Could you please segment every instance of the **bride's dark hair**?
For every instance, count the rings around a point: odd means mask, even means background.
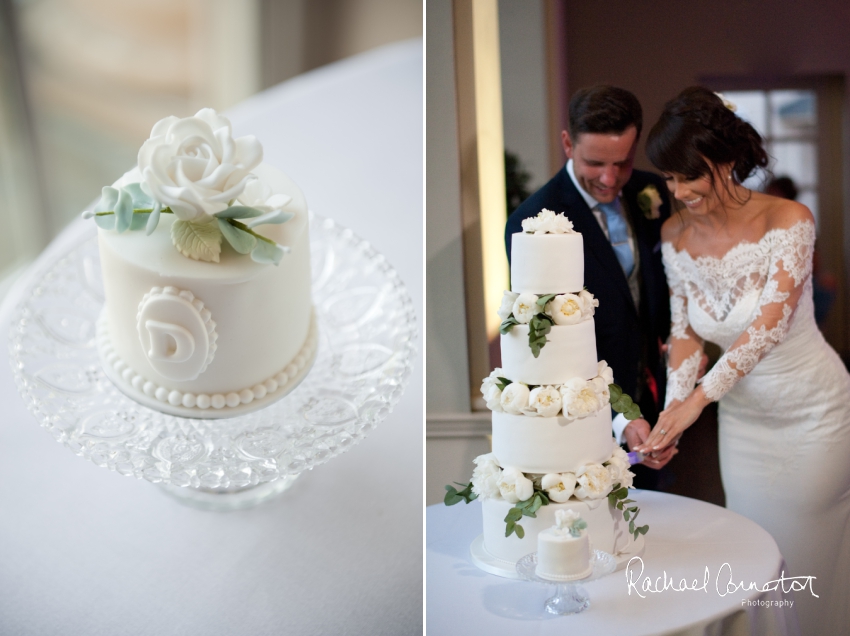
[[[741,183],[750,176],[757,167],[765,168],[768,164],[768,156],[762,145],[762,138],[754,128],[724,105],[723,100],[710,90],[699,85],[684,89],[676,98],[666,103],[661,117],[651,130],[647,138],[646,149],[647,156],[657,169],[663,172],[680,174],[687,179],[694,179],[709,175],[714,180],[707,160],[715,165],[732,164],[732,173],[736,182]]]

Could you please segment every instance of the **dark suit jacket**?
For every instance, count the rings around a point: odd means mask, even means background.
[[[663,406],[666,372],[659,351],[659,341],[666,342],[670,326],[669,294],[660,254],[660,227],[671,211],[666,186],[662,178],[651,173],[635,170],[622,191],[626,210],[633,228],[639,253],[640,309],[636,309],[623,271],[609,242],[589,207],[576,188],[564,167],[550,181],[518,207],[506,222],[506,242],[509,260],[512,234],[522,231],[521,223],[523,219],[536,215],[544,208],[566,215],[574,223],[574,229],[582,234],[584,243],[585,287],[600,301],[595,316],[598,359],[606,361],[613,371],[615,380],[633,399],[640,393],[639,404],[646,418],[653,424]],[[659,219],[647,219],[637,204],[637,194],[649,184],[654,184],[664,202]],[[652,398],[644,379],[639,377],[643,366],[654,376],[661,407]]]

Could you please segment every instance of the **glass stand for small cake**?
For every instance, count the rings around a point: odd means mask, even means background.
[[[182,502],[207,509],[229,510],[257,505],[282,493],[303,473],[350,449],[386,418],[400,398],[411,373],[417,331],[412,302],[397,273],[372,246],[332,220],[310,214],[312,293],[319,334],[318,352],[311,371],[289,395],[259,410],[228,419],[194,419],[164,414],[141,405],[123,394],[105,375],[97,350],[95,325],[104,303],[97,239],[94,234],[48,264],[33,277],[13,318],[10,336],[10,357],[16,384],[30,411],[57,441],[96,465],[157,484]]]
[[[538,576],[536,572],[537,564],[537,553],[532,553],[519,560],[516,565],[516,570],[522,579],[533,582],[556,586],[556,593],[545,601],[544,606],[547,612],[557,615],[567,615],[579,613],[587,609],[590,605],[590,600],[587,590],[578,583],[592,581],[613,572],[617,566],[613,556],[599,550],[593,550],[591,557],[592,572],[587,577],[571,581],[562,581],[552,580]]]

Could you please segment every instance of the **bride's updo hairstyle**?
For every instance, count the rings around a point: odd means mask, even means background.
[[[663,113],[648,135],[646,146],[647,156],[657,169],[663,172],[682,175],[685,179],[692,180],[708,175],[716,187],[709,162],[715,166],[731,164],[734,181],[739,184],[749,177],[757,167],[765,168],[768,164],[768,156],[762,145],[762,138],[751,125],[739,117],[713,92],[703,87],[695,86],[684,89],[675,99],[666,103]],[[728,191],[728,184],[723,184]]]

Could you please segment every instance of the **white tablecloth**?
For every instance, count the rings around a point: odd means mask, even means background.
[[[203,512],[180,504],[149,483],[126,478],[92,465],[54,441],[27,411],[16,391],[5,352],[0,372],[0,634],[125,635],[414,634],[422,631],[422,365],[419,357],[406,392],[392,414],[357,447],[304,475],[276,501],[251,510],[227,513]],[[229,112],[236,135],[255,134],[265,147],[265,161],[285,171],[303,188],[311,209],[353,229],[386,256],[406,284],[422,321],[422,41],[418,40],[387,47],[301,76],[251,99]],[[91,222],[76,221],[58,238],[34,269],[93,229]],[[11,314],[24,279],[0,307],[0,338],[5,343]],[[132,166],[116,167],[116,177]]]
[[[482,532],[480,502],[426,508],[427,632],[436,636],[479,634],[502,636],[565,634],[604,636],[649,634],[763,636],[798,634],[794,607],[776,606],[778,602],[793,601],[794,593],[739,589],[742,582],[764,588],[766,583],[779,578],[785,564],[772,537],[755,523],[723,508],[692,499],[648,491],[632,491],[641,509],[640,522],[650,526],[641,563],[635,560],[630,571],[634,585],[630,588],[625,569],[584,585],[590,594],[591,607],[583,613],[570,616],[547,615],[542,604],[555,591],[551,586],[502,578],[482,572],[469,559],[469,545]],[[675,587],[705,587],[705,591],[665,589],[665,578]],[[655,592],[645,591],[643,585],[648,580]]]

